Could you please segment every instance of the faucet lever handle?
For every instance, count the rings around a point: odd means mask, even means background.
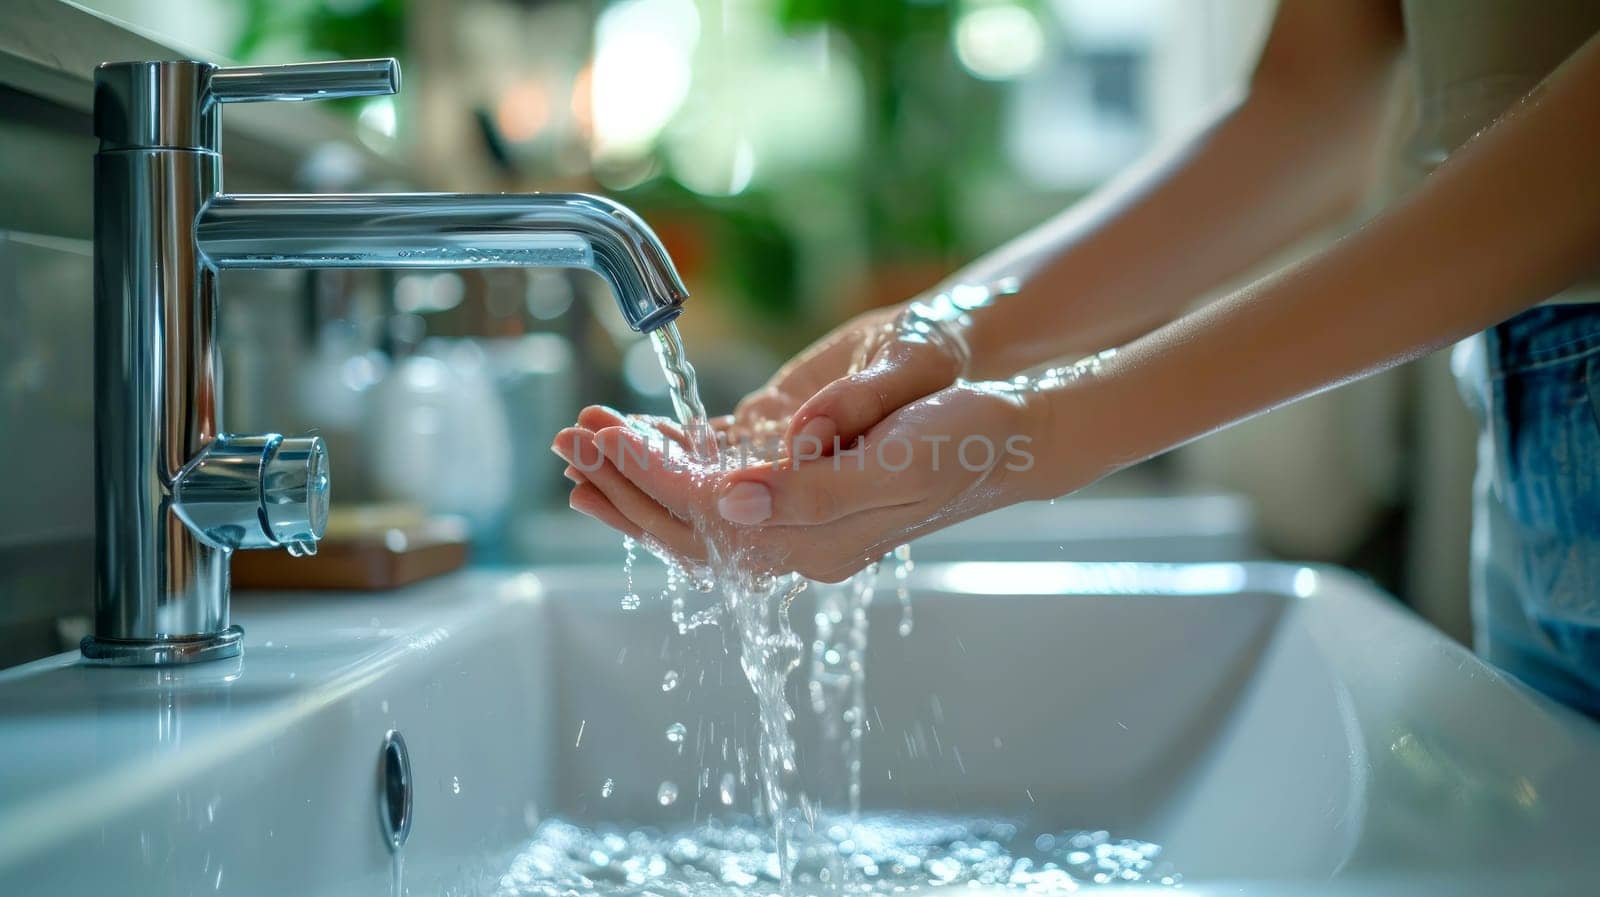
[[[297,101],[394,94],[400,89],[400,70],[397,60],[389,58],[271,65],[238,66],[219,68],[211,73],[207,90],[211,100],[218,103],[273,101]]]

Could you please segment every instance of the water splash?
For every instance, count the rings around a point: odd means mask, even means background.
[[[867,611],[875,591],[878,565],[873,565],[840,585],[820,590],[815,613],[815,634],[808,688],[812,708],[819,718],[824,762],[838,761],[844,773],[844,801],[852,819],[860,813],[862,743],[865,735],[865,658],[868,641]]]
[[[691,611],[688,604],[692,597],[684,586],[686,582],[692,585],[695,592],[703,596],[715,591],[715,578],[706,571],[687,570],[678,562],[670,561],[666,563],[667,571],[667,583],[664,591],[670,602],[670,617],[680,635],[685,635],[703,626],[714,625],[720,618],[721,606],[713,600]]]
[[[913,631],[913,614],[910,593],[909,577],[914,568],[909,545],[900,545],[893,551],[894,566],[893,573],[896,583],[896,594],[901,613],[901,617],[898,627],[898,634],[902,637],[908,637]]]
[[[774,576],[750,572],[756,565],[744,562],[745,544],[740,530],[719,520],[698,517],[691,521],[709,556],[703,567],[678,568],[670,561],[665,595],[670,600],[671,618],[680,634],[726,619],[739,637],[739,663],[757,702],[756,786],[759,810],[772,828],[773,862],[782,891],[789,893],[791,865],[790,824],[814,827],[817,811],[806,795],[791,785],[796,774],[795,745],[789,726],[795,716],[785,694],[788,677],[802,662],[805,646],[791,626],[788,609],[808,583],[796,575]],[[876,566],[854,577],[840,590],[827,590],[819,600],[819,632],[813,648],[810,694],[824,721],[826,744],[844,771],[844,800],[853,818],[860,810],[861,745],[865,734],[864,663],[867,636],[866,609],[875,588]],[[741,453],[759,453],[763,445],[720,445],[698,394],[696,375],[674,324],[657,329],[652,338],[697,476],[711,477]],[[902,608],[901,635],[910,634],[909,548],[895,551],[897,592]],[[691,609],[684,579],[704,594],[720,587],[721,599]],[[749,784],[747,759],[742,747],[738,753],[739,782]],[[727,775],[718,793],[724,805],[732,805],[732,782]],[[702,770],[702,790],[709,785],[709,771]],[[799,818],[790,820],[791,803]],[[667,554],[648,544],[657,555]]]
[[[634,571],[637,560],[636,541],[630,536],[624,535],[622,541],[624,552],[623,572],[625,579],[624,593],[620,601],[621,608],[626,611],[638,610],[641,604],[641,599],[636,591],[634,581]]]
[[[898,815],[821,821],[812,839],[800,845],[792,873],[796,886],[808,894],[828,892],[857,897],[903,894],[945,887],[979,888],[994,894],[1064,895],[1101,885],[1182,886],[1183,876],[1161,857],[1162,848],[1153,842],[1113,838],[1108,831],[1046,831],[1029,838],[1014,821]],[[780,880],[771,833],[748,818],[727,825],[714,821],[670,835],[651,830],[588,830],[557,820],[545,820],[499,882],[500,897],[603,897],[651,894],[666,897],[745,897],[752,893],[766,893]]]
[[[799,665],[804,645],[792,630],[788,615],[789,605],[806,583],[794,575],[778,577],[753,573],[740,560],[742,542],[736,531],[719,520],[696,519],[693,523],[708,552],[708,566],[723,594],[722,609],[739,635],[739,664],[756,697],[758,724],[757,760],[762,810],[773,829],[774,857],[782,890],[788,892],[790,859],[788,830],[789,780],[795,772],[795,745],[788,726],[793,716],[784,690],[788,675]],[[699,394],[694,369],[688,360],[677,327],[670,324],[651,333],[675,409],[693,457],[703,476],[721,469],[722,455]],[[803,817],[812,815],[803,795],[796,795]],[[695,619],[679,613],[677,621],[681,631]]]
[[[667,727],[665,737],[669,744],[675,746],[678,752],[682,752],[687,735],[687,728],[682,722],[674,722]]]
[[[672,805],[677,800],[679,793],[678,785],[671,781],[664,781],[659,784],[657,795],[657,801],[663,807]]]

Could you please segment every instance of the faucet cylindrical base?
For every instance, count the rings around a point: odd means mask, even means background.
[[[220,159],[213,153],[162,149],[101,151],[95,158],[95,401],[97,582],[94,629],[100,654],[162,657],[213,652],[228,642],[228,549],[202,540],[179,516],[171,488],[188,463],[220,434],[221,399],[220,358],[215,346],[216,274],[205,266],[191,236],[200,207],[220,186]],[[134,647],[168,640],[178,645],[172,649]]]
[[[243,632],[241,626],[233,625],[219,632],[202,636],[128,640],[102,638],[91,635],[82,639],[80,649],[85,662],[97,665],[124,666],[162,666],[207,661],[235,657],[241,653]]]

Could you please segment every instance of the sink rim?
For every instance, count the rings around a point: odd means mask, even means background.
[[[941,560],[916,563],[907,580],[913,593],[945,596],[1041,598],[1078,596],[1171,598],[1261,594],[1292,600],[1316,599],[1334,583],[1352,584],[1361,589],[1373,588],[1357,575],[1334,566],[1280,561],[1231,561],[1221,562]],[[528,569],[546,594],[556,598],[570,589],[587,592],[610,586],[613,580],[620,589],[626,578],[619,564],[613,568],[580,561],[571,563],[539,565]],[[632,568],[635,585],[648,589],[664,583],[665,567],[653,558]],[[995,583],[994,575],[1013,572],[1021,575]],[[1036,577],[1035,585],[1027,587],[1027,576]]]

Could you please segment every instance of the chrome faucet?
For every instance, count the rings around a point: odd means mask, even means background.
[[[282,548],[297,556],[313,552],[325,529],[329,496],[328,455],[319,437],[229,434],[221,426],[221,364],[215,341],[218,270],[229,268],[447,268],[525,266],[591,269],[607,281],[630,327],[646,333],[677,318],[687,293],[659,239],[635,214],[612,201],[582,194],[490,195],[422,194],[350,195],[228,195],[222,189],[220,106],[227,103],[393,94],[399,89],[399,65],[389,59],[225,68],[194,61],[106,63],[95,76],[95,276],[97,575],[94,633],[80,645],[84,659],[94,663],[161,665],[233,656],[240,653],[242,630],[229,619],[229,560],[235,549]]]

